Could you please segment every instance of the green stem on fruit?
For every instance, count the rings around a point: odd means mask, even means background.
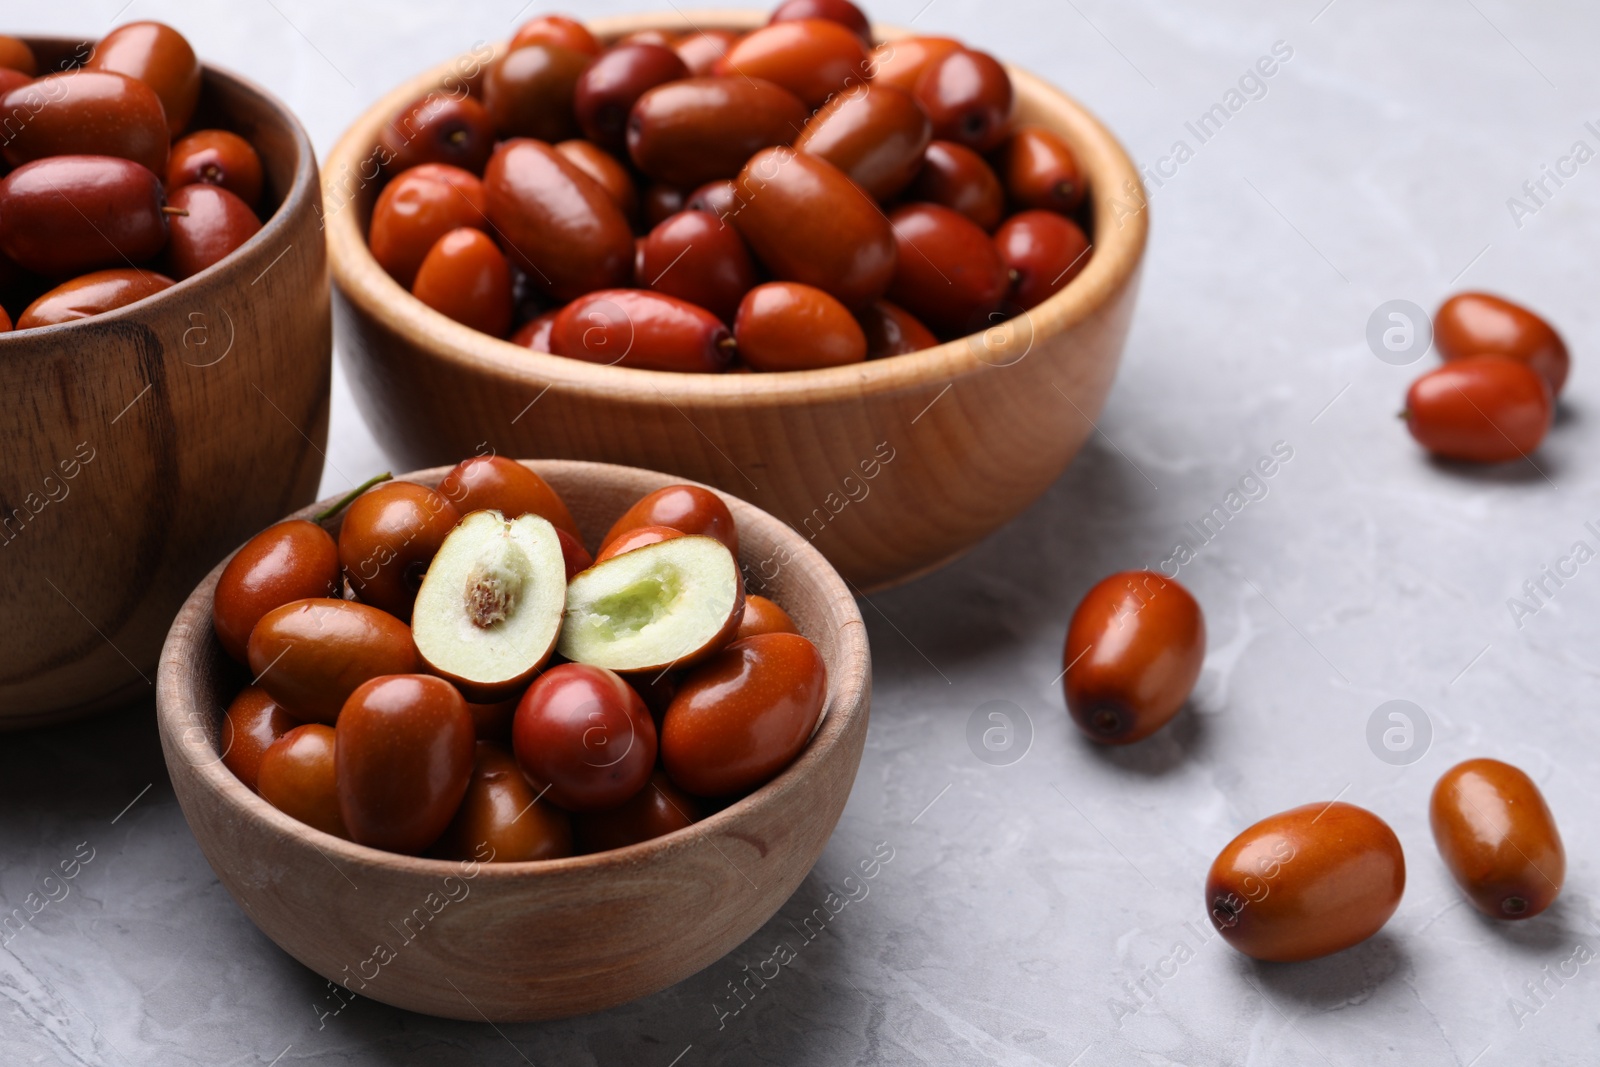
[[[317,522],[327,522],[339,514],[358,497],[374,486],[393,478],[392,472],[384,472],[369,479],[351,491],[326,510],[315,517]]]

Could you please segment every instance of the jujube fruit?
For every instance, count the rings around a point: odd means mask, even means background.
[[[412,294],[425,304],[457,322],[495,337],[503,337],[509,330],[513,314],[513,286],[510,267],[504,255],[490,237],[478,229],[463,227],[448,232],[439,238],[422,261],[412,286]]]
[[[1537,785],[1521,769],[1494,759],[1474,759],[1460,763],[1445,772],[1436,785],[1430,801],[1430,824],[1441,856],[1461,890],[1477,910],[1493,919],[1516,920],[1533,917],[1548,908],[1560,893],[1567,867],[1564,847],[1552,815]]]
[[[1337,801],[1304,805],[1259,821],[1227,844],[1212,864],[1205,886],[1206,907],[1213,925],[1231,947],[1258,960],[1292,962],[1325,956],[1360,943],[1379,931],[1399,905],[1405,886],[1405,860],[1399,840],[1384,820],[1360,807]]]
[[[553,668],[538,678],[523,697],[512,728],[517,762],[555,804],[574,812],[598,811],[617,807],[634,795],[647,781],[657,755],[656,727],[639,697],[617,674],[599,667],[570,663]]]
[[[252,631],[247,647],[247,662],[257,682],[295,718],[329,724],[335,723],[348,696],[367,680],[384,675],[409,673],[417,669],[418,659],[410,628],[392,615],[367,605],[338,599],[312,598],[288,603],[265,613]]]
[[[305,520],[288,520],[269,527],[248,540],[225,566],[213,594],[213,625],[223,649],[238,662],[246,662],[248,639],[257,622],[267,612],[297,600],[335,597],[339,588],[340,568],[337,545],[331,535],[318,525]]]
[[[188,41],[172,27],[153,21],[138,21],[116,27],[100,40],[83,66],[85,70],[119,73],[138,80],[149,86],[159,99],[164,111],[170,138],[178,137],[188,124],[198,102],[202,81],[201,65]]]
[[[364,493],[348,506],[338,537],[340,559],[349,584],[361,600],[403,620],[408,619],[421,579],[440,544],[461,519],[458,511],[439,491],[413,483],[397,481],[382,484]]]
[[[261,757],[257,783],[259,794],[272,806],[305,824],[334,836],[349,839],[350,835],[342,817],[337,787],[336,732],[333,727],[318,723],[295,726],[270,745]]]
[[[494,744],[479,741],[476,745],[473,770],[468,787],[451,823],[430,851],[441,858],[493,862],[525,862],[561,858],[573,854],[573,828],[571,815],[538,797],[511,754]]]
[[[1150,735],[1176,715],[1188,698],[1203,665],[1206,641],[1204,617],[1197,602],[1183,586],[1151,571],[1114,573],[1089,590],[1073,614],[1063,652],[1063,682],[1067,705],[1075,724],[1092,740],[1118,744],[1132,743]]]
[[[225,711],[219,734],[222,763],[252,790],[257,789],[261,759],[268,747],[300,723],[262,688],[248,685],[234,699]]]
[[[463,698],[448,682],[426,675],[405,674],[371,679],[353,692],[343,707],[336,730],[337,785],[340,810],[351,837],[357,843],[404,854],[420,854],[440,838],[456,814],[471,780],[476,745],[473,722]]]
[[[48,291],[32,302],[18,318],[16,326],[18,330],[68,323],[98,316],[125,307],[170,288],[174,283],[173,279],[153,271],[123,268],[97,271],[82,275]]]
[[[826,695],[826,671],[820,655],[808,639],[794,634],[766,633],[735,642],[685,676],[665,715],[661,733],[662,764],[674,783],[691,794],[709,797],[736,796],[764,784],[788,766],[804,747],[822,711]]]
[[[1455,360],[1477,355],[1497,355],[1527,363],[1545,378],[1554,394],[1560,395],[1570,368],[1570,357],[1565,343],[1550,324],[1531,310],[1489,293],[1469,292],[1454,295],[1440,307],[1434,318],[1434,343],[1445,360]]]
[[[164,194],[157,174],[136,162],[108,155],[56,155],[19,166],[0,183],[0,251],[21,267],[52,278],[63,279],[101,268],[123,268],[152,259],[164,249],[168,236]]]
[[[1445,458],[1480,463],[1497,463],[1523,458],[1538,448],[1553,422],[1554,400],[1548,381],[1527,363],[1495,354],[1454,359],[1415,381],[1407,394],[1404,416],[1411,435],[1431,453]]]

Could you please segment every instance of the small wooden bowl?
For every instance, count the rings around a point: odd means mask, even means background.
[[[846,367],[777,374],[672,374],[602,366],[533,352],[459,325],[414,299],[376,264],[364,238],[377,187],[372,154],[383,126],[409,102],[436,88],[461,85],[483,67],[485,55],[462,57],[410,80],[383,98],[350,128],[327,159],[325,177],[336,324],[358,402],[385,450],[403,464],[421,466],[469,454],[485,442],[503,454],[602,460],[666,470],[740,494],[802,531],[851,583],[870,589],[894,583],[945,564],[1022,511],[1057,478],[1091,431],[1110,389],[1132,315],[1148,223],[1138,171],[1112,135],[1074,101],[1034,76],[1012,67],[1020,123],[1044,125],[1074,146],[1091,182],[1093,258],[1083,273],[1055,297],[1010,322],[921,353]],[[753,28],[767,20],[765,12],[713,11],[602,19],[589,24],[604,40],[645,28]],[[904,34],[879,27],[881,39]]]
[[[228,891],[264,933],[307,967],[363,996],[433,1015],[472,1020],[513,1021],[562,1017],[595,1011],[661,990],[714,962],[758,930],[793,893],[819,856],[848,799],[867,733],[871,665],[863,622],[848,588],[820,554],[779,520],[724,493],[738,526],[746,572],[764,561],[781,561],[770,579],[751,588],[777,599],[820,650],[828,670],[828,696],[823,722],[796,762],[758,791],[686,830],[625,849],[547,862],[477,865],[408,857],[361,846],[312,829],[269,806],[219,762],[219,716],[244,680],[213,634],[211,604],[222,563],[195,589],[173,625],[161,658],[157,700],[159,732],[176,795],[204,854]],[[639,496],[681,480],[635,468],[567,461],[529,463],[561,493],[591,546]],[[447,467],[403,476],[435,486]],[[297,513],[309,518],[325,504]]]
[[[295,117],[267,92],[225,71],[206,66],[198,123],[228,127],[251,141],[262,155],[267,182],[262,211],[272,213],[257,236],[223,262],[133,306],[77,323],[0,335],[0,729],[24,727],[95,712],[153,692],[155,666],[167,626],[208,563],[278,516],[313,499],[322,466],[329,407],[331,336],[325,248],[320,232],[320,191],[313,147]],[[89,46],[63,38],[29,38],[45,69]]]

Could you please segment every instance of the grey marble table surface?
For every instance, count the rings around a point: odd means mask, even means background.
[[[0,932],[0,1063],[97,1065],[498,1064],[694,1067],[705,1064],[1396,1065],[1591,1065],[1600,1059],[1600,716],[1600,561],[1530,601],[1523,590],[1600,525],[1600,305],[1594,298],[1600,231],[1600,9],[1582,2],[1491,0],[881,0],[878,18],[963,37],[1040,73],[1082,99],[1117,131],[1150,176],[1153,237],[1124,366],[1096,434],[1065,475],[1022,517],[941,573],[862,602],[876,661],[871,733],[851,801],[819,865],[770,925],[725,959],[663,993],[593,1017],[539,1025],[493,1026],[424,1018],[358,998],[337,1012],[323,980],[280,952],[233,903],[200,855],[168,784],[149,708],[0,740],[0,900],[8,912],[34,893],[48,900],[22,927]],[[58,0],[5,6],[6,29],[98,35],[116,21],[160,17],[184,29],[203,55],[271,86],[299,112],[322,152],[372,98],[430,62],[510,31],[524,0],[440,4],[334,0]],[[1380,361],[1366,339],[1375,311],[1397,299],[1431,309],[1454,288],[1504,291],[1544,311],[1568,336],[1576,367],[1552,435],[1533,461],[1480,472],[1429,462],[1394,416],[1419,368]],[[1274,811],[1334,796],[1376,810],[1396,828],[1409,858],[1405,899],[1383,932],[1357,948],[1307,965],[1256,965],[1211,935],[1200,888],[1212,857],[1240,828]],[[1184,537],[1196,544],[1180,576],[1205,606],[1211,638],[1205,669],[1189,710],[1153,740],[1118,751],[1091,747],[1069,725],[1056,681],[1066,620],[1080,595],[1106,572],[1162,563]],[[1425,807],[1439,773],[1475,754],[1514,761],[1537,779],[1562,825],[1570,858],[1560,903],[1534,922],[1495,926],[1465,905],[1434,851]],[[874,880],[748,1004],[728,989],[874,850],[893,853]],[[324,491],[340,491],[388,465],[338,379]],[[998,701],[1017,729],[1008,760],[979,759],[968,725]],[[1375,713],[1392,699],[1413,703],[1411,747],[1369,741]],[[1243,502],[1204,544],[1186,527],[1237,491]],[[572,4],[580,14],[622,13],[634,4]],[[1275,449],[1282,460],[1271,479],[1247,477]],[[1197,121],[1220,103],[1228,117],[1197,136]],[[1254,76],[1258,58],[1277,54],[1271,78]]]

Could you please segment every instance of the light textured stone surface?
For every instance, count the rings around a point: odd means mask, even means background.
[[[1600,520],[1593,252],[1600,242],[1600,161],[1585,166],[1517,225],[1506,202],[1580,140],[1600,151],[1593,5],[1490,0],[1249,2],[884,0],[878,16],[964,37],[1044,74],[1097,109],[1143,163],[1154,164],[1181,138],[1195,151],[1153,195],[1154,237],[1126,362],[1098,434],[1062,480],[1020,520],[941,573],[863,604],[877,663],[873,729],[853,798],[821,864],[772,924],[725,960],[663,994],[589,1019],[499,1028],[411,1016],[359,998],[335,1014],[324,983],[273,947],[222,891],[194,844],[168,787],[148,709],[0,742],[0,896],[7,910],[55,897],[0,949],[0,1062],[84,1064],[794,1064],[1576,1065],[1596,1062],[1600,964],[1565,962],[1600,949],[1596,894],[1600,563],[1590,563],[1519,629],[1506,604]],[[464,4],[167,1],[60,0],[8,9],[14,28],[99,34],[116,18],[163,17],[185,29],[202,53],[271,86],[301,113],[322,151],[376,94],[425,64],[511,29],[519,1]],[[1428,307],[1463,286],[1499,289],[1545,310],[1572,342],[1576,368],[1556,431],[1532,463],[1480,473],[1430,464],[1393,418],[1412,369],[1379,362],[1363,339],[1373,309],[1401,297]],[[1335,795],[1378,811],[1396,828],[1410,857],[1407,895],[1387,929],[1362,947],[1309,965],[1257,966],[1208,936],[1200,885],[1213,854],[1244,825],[1273,811]],[[1092,749],[1068,727],[1056,683],[1062,634],[1075,599],[1107,571],[1155,563],[1279,441],[1294,455],[1182,572],[1210,619],[1211,653],[1191,710],[1160,736],[1129,751]],[[1430,784],[1455,760],[1488,753],[1519,763],[1539,782],[1564,828],[1571,870],[1558,907],[1526,925],[1494,926],[1465,907],[1435,855],[1425,817]],[[1390,698],[1415,701],[1432,725],[1432,749],[1409,766],[1380,761],[1366,743],[1368,716]],[[1031,721],[1031,749],[1012,766],[985,765],[966,742],[969,718],[988,701],[1011,701]],[[325,491],[342,490],[386,465],[339,382]],[[1205,145],[1185,129],[1280,40],[1294,55]],[[790,929],[883,843],[894,855],[811,944]],[[789,941],[797,956],[735,1016],[727,987]],[[623,12],[630,3],[584,4],[582,13]]]

